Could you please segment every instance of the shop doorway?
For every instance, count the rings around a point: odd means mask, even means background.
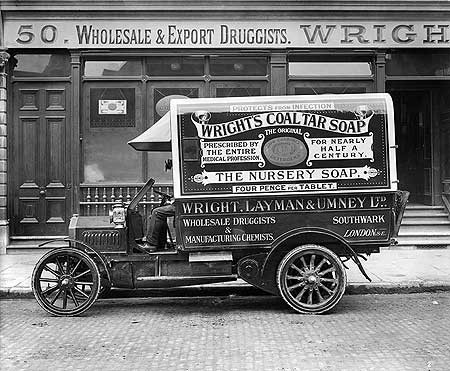
[[[10,164],[9,190],[10,196],[9,215],[11,222],[11,233],[12,239],[57,236],[66,235],[71,211],[70,156],[69,104],[70,100],[67,82],[14,82],[13,87],[13,108],[12,112],[13,124],[8,133],[10,148],[9,154]]]
[[[425,90],[395,90],[390,92],[394,103],[394,109],[396,128],[396,144],[398,145],[397,156],[397,169],[400,189],[408,190],[411,193],[410,198],[410,202],[419,203],[428,205],[432,205],[432,152],[431,129],[431,90],[423,89]]]

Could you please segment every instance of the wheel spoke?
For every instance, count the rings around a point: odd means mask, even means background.
[[[43,268],[43,270],[45,270],[53,274],[54,276],[59,278],[60,276],[60,274],[51,268],[46,265]]]
[[[52,278],[42,278],[42,277],[38,280],[41,282],[47,282],[58,283],[59,281],[58,279]]]
[[[77,299],[76,298],[76,297],[73,292],[72,289],[69,289],[69,292],[72,299],[77,307],[79,306],[79,303]]]
[[[73,286],[74,290],[86,298],[89,298],[89,296],[81,290],[75,286],[74,287]]]
[[[60,288],[58,292],[51,302],[52,306],[54,304],[60,295],[63,290],[61,289]]]
[[[319,288],[320,287],[315,287],[315,290],[319,299],[320,302],[323,302],[324,300],[324,299],[321,294]]]
[[[314,269],[314,264],[316,255],[314,254],[313,253],[310,260],[310,264],[309,269],[312,270]]]
[[[305,269],[308,269],[308,267],[304,259],[304,255],[303,257],[302,255],[300,259]]]
[[[319,282],[319,286],[329,293],[331,296],[334,292],[328,288],[324,285],[320,283]]]
[[[332,282],[336,284],[338,283],[338,279],[336,278],[322,278],[319,280],[326,282]]]
[[[71,275],[73,275],[81,263],[83,261],[80,259],[76,265],[72,270],[70,274]]]
[[[67,255],[67,259],[66,272],[64,273],[69,274],[70,261],[70,257],[71,256]]]
[[[286,278],[292,280],[304,280],[304,277],[297,276],[287,275],[286,274]]]
[[[40,293],[43,295],[50,294],[57,290],[58,289],[58,285],[56,285],[51,287],[50,287]]]
[[[83,285],[92,286],[95,284],[92,282],[87,282],[75,281],[74,284],[77,285]]]
[[[331,272],[335,272],[336,270],[336,268],[335,267],[331,267],[323,271],[318,273],[319,276],[322,276],[326,274]]]
[[[296,297],[295,299],[299,301],[301,300],[301,298],[306,291],[307,289],[305,286],[301,291]]]
[[[320,271],[321,268],[326,261],[325,257],[324,259],[323,257],[322,259],[315,269],[315,273],[316,272]]]
[[[62,290],[64,291],[63,294],[63,309],[66,309],[67,307],[67,297],[68,299],[67,291],[66,289]]]
[[[294,264],[291,264],[290,268],[292,268],[302,275],[306,273],[305,272],[299,268],[293,263]]]
[[[311,288],[309,291],[307,302],[307,304],[311,305],[312,303],[312,297],[313,291]]]
[[[91,272],[91,270],[89,269],[84,272],[72,278],[75,280],[85,275],[86,274]]]
[[[58,268],[58,269],[61,273],[62,275],[64,272],[63,267],[57,256],[55,258],[55,262]]]
[[[296,284],[291,286],[288,286],[288,290],[291,291],[297,288],[305,285],[305,282],[300,282]]]

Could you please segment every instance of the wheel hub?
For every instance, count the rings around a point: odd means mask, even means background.
[[[71,288],[74,286],[74,282],[73,278],[69,275],[62,275],[59,282],[61,287],[64,288]]]
[[[314,270],[310,270],[308,269],[305,273],[304,278],[306,286],[311,290],[317,287],[319,287],[318,286],[320,282],[320,277]]]

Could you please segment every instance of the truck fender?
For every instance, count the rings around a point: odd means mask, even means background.
[[[278,265],[282,258],[290,251],[299,245],[310,244],[318,244],[324,246],[334,252],[339,256],[346,256],[353,260],[365,278],[371,281],[364,269],[356,253],[347,242],[339,235],[332,231],[322,228],[299,228],[290,231],[282,235],[273,242],[271,250],[267,253],[262,253],[248,256],[241,259],[238,263],[238,273],[241,278],[253,285],[264,290],[274,294],[278,294],[278,289],[275,280]]]
[[[59,239],[55,239],[47,241],[39,245],[40,248],[51,243],[56,242],[69,242],[72,247],[78,249],[87,253],[95,255],[103,266],[106,273],[108,282],[111,282],[111,277],[110,272],[107,261],[103,254],[101,254],[85,243],[81,241],[70,238],[63,238]]]
[[[285,255],[285,253],[298,245],[298,240],[302,240],[302,244],[315,243],[323,245],[340,256],[346,256],[353,260],[365,278],[371,282],[370,278],[365,271],[361,263],[357,254],[343,237],[332,231],[324,228],[311,227],[309,228],[300,228],[292,230],[278,237],[272,244],[273,247],[269,253],[263,267],[263,270],[276,259],[280,251]]]

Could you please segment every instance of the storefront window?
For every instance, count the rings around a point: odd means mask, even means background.
[[[161,119],[170,109],[170,100],[173,98],[199,98],[199,88],[195,87],[173,87],[159,88],[156,87],[151,90],[153,90],[153,101],[150,102],[150,106],[153,107],[153,111],[154,123]],[[171,158],[171,153],[165,152],[152,151],[147,153],[148,159],[148,176],[156,179],[157,183],[169,184],[173,183],[172,171],[165,171],[164,164],[167,159]],[[168,121],[166,125],[170,125]]]
[[[261,88],[257,87],[254,88],[250,87],[227,87],[223,88],[217,88],[216,91],[216,97],[235,97],[254,96],[258,96],[262,95]]]
[[[386,64],[386,74],[390,76],[450,76],[450,53],[416,52],[407,52],[399,51],[389,55]]]
[[[84,149],[84,183],[102,183],[141,182],[141,162],[139,153],[126,144],[140,133],[130,128],[114,128],[114,130],[103,129],[99,129],[89,130],[83,139]]]
[[[88,115],[83,136],[84,160],[84,183],[104,183],[137,182],[141,181],[141,155],[126,143],[140,133],[136,120],[136,93],[135,88],[125,87],[109,87],[107,88],[90,88],[89,93],[89,106]]]
[[[368,62],[289,62],[289,76],[309,77],[313,76],[317,77],[322,76],[363,76],[368,77],[372,76],[371,64]]]
[[[267,75],[267,58],[263,57],[242,58],[238,57],[222,57],[211,57],[210,62],[210,71],[211,75],[222,76],[263,76]]]
[[[89,125],[91,128],[96,127],[135,127],[136,125],[135,115],[136,111],[135,106],[135,88],[124,88],[112,87],[110,88],[90,88],[90,104]]]
[[[15,54],[16,65],[13,73],[15,77],[65,77],[70,75],[70,63],[69,56],[65,54]]]
[[[329,94],[348,94],[367,93],[366,88],[361,86],[352,86],[322,86],[300,87],[294,87],[294,95],[308,95]]]
[[[175,57],[160,56],[156,57],[151,57],[147,58],[146,63],[147,68],[146,73],[151,76],[202,76],[204,73],[204,58],[195,56]]]
[[[85,61],[85,76],[89,77],[114,76],[134,76],[141,75],[141,65],[140,60],[129,60],[125,61]]]

